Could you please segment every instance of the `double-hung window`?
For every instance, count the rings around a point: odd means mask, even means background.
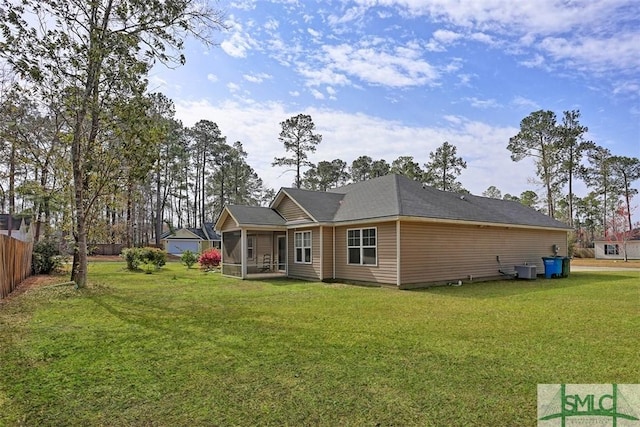
[[[251,236],[247,237],[247,259],[249,260],[253,260],[255,256],[255,238],[254,236]]]
[[[294,237],[295,263],[299,263],[310,264],[312,261],[312,238],[311,231],[304,231],[302,232],[295,232]]]
[[[605,255],[619,255],[619,245],[615,244],[606,244],[604,245],[605,251]]]
[[[362,229],[353,229],[347,230],[347,242],[348,264],[365,265],[377,265],[377,243],[376,228],[364,228]]]

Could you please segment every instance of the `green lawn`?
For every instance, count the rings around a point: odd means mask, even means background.
[[[477,283],[415,291],[292,281],[239,281],[172,263],[152,275],[124,271],[124,263],[93,263],[90,268],[90,287],[79,292],[68,286],[34,288],[0,307],[0,425],[220,426],[289,425],[363,426],[454,425],[536,425],[536,386],[540,383],[637,383],[640,363],[640,281],[636,272],[575,273],[565,279]]]

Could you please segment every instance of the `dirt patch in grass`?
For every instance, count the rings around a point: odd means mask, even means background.
[[[66,280],[66,276],[54,275],[35,275],[29,277],[20,283],[15,290],[11,293],[5,298],[0,300],[0,307],[11,302],[15,298],[33,288],[50,285],[62,282]]]

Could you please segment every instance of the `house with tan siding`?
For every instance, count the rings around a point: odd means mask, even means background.
[[[222,236],[222,273],[245,278],[263,274],[274,274],[310,280],[393,285],[403,289],[461,281],[465,282],[492,279],[514,274],[516,265],[535,265],[538,274],[544,273],[543,257],[552,256],[555,248],[558,255],[567,256],[568,226],[517,202],[440,191],[399,175],[390,175],[322,192],[282,187],[269,207],[225,206],[214,227]]]

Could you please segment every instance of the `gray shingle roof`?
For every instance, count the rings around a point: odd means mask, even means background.
[[[24,220],[27,224],[29,223],[26,218],[21,217],[14,215],[11,218],[11,226],[12,230],[19,230]],[[0,230],[8,230],[9,224],[9,220],[10,214],[0,214]]]
[[[272,226],[284,226],[285,222],[284,218],[278,214],[275,210],[265,207],[246,206],[236,205],[228,205],[227,208],[231,215],[238,221],[240,225],[246,224]]]
[[[209,240],[216,241],[217,241],[221,240],[221,236],[214,231],[214,223],[212,222],[205,222],[203,225],[203,229],[206,235],[208,236]]]
[[[287,188],[280,189],[293,199],[317,221],[333,223],[351,221],[359,221],[403,217],[412,217],[456,221],[463,221],[564,229],[570,228],[563,223],[517,202],[441,191],[400,175],[388,175],[370,180],[351,184],[324,192]],[[243,225],[286,226],[286,221],[272,208],[232,205],[227,207],[230,213]]]
[[[344,196],[334,217],[334,221],[349,221],[401,216],[407,216],[436,219],[493,223],[558,228],[568,228],[565,224],[535,210],[516,202],[442,191],[429,187],[400,175],[388,175],[367,181],[352,184],[330,191]],[[315,203],[322,203],[321,199]]]
[[[196,228],[192,227],[184,228],[194,234],[199,238],[203,240],[208,240],[217,241],[221,240],[220,235],[215,232],[213,228],[215,223],[209,222],[205,222],[202,228]],[[175,236],[175,232],[178,230],[168,230],[161,235],[161,239],[170,239]],[[185,239],[183,236],[181,239]],[[195,237],[191,239],[195,239]]]
[[[291,188],[286,188],[282,190],[302,206],[315,220],[322,222],[333,221],[336,214],[340,206],[344,195],[334,193],[313,191]]]

